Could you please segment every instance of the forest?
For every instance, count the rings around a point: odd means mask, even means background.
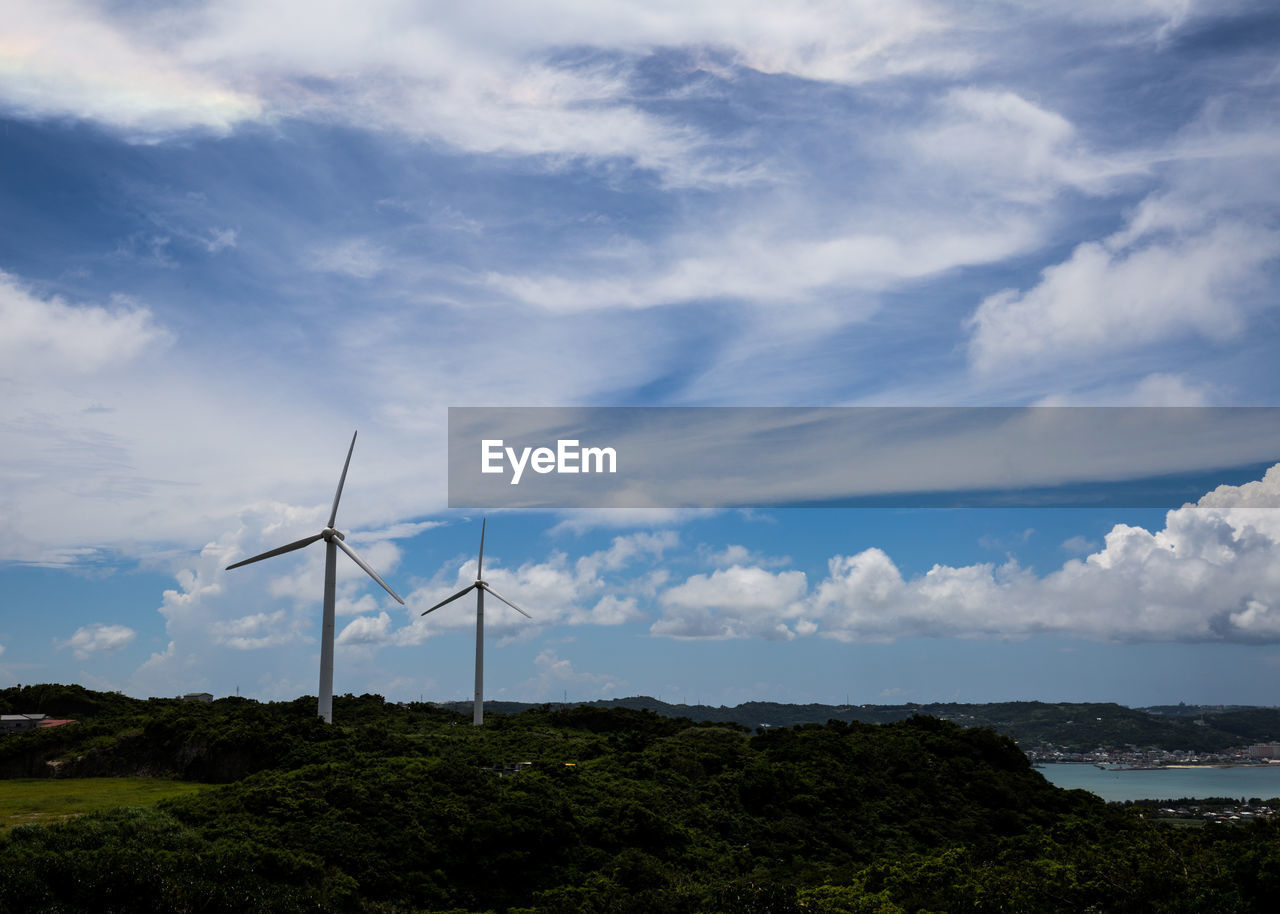
[[[884,724],[838,721],[754,729],[728,722],[701,722],[627,708],[545,706],[488,717],[482,729],[452,710],[418,702],[399,706],[374,695],[337,697],[333,726],[315,720],[315,698],[273,703],[227,698],[208,703],[136,698],[48,684],[0,691],[0,706],[76,718],[76,724],[0,737],[0,777],[152,776],[218,785],[148,807],[97,811],[58,825],[15,827],[0,838],[0,911],[289,912],[822,912],[1252,911],[1265,909],[1280,891],[1280,834],[1270,822],[1177,829],[1153,820],[1147,807],[1110,807],[1089,793],[1056,789],[1036,772],[1011,738],[922,714]]]
[[[963,726],[986,726],[1011,737],[1024,747],[1052,745],[1070,751],[1082,752],[1098,748],[1121,748],[1131,744],[1159,749],[1217,752],[1251,743],[1280,740],[1280,708],[1170,706],[1157,709],[1132,708],[1109,702],[1050,702],[944,703],[884,705],[847,705],[793,704],[753,701],[730,707],[670,704],[647,696],[588,702],[593,706],[651,710],[663,715],[712,722],[739,722],[752,726],[776,727],[832,720],[869,723],[889,723],[920,714],[956,721]],[[537,706],[518,702],[487,702],[485,706],[504,713],[517,713]],[[461,712],[470,706],[458,703],[449,705]]]

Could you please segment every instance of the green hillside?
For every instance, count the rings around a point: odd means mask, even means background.
[[[1262,911],[1280,885],[1280,832],[1269,823],[1176,830],[1043,780],[1012,741],[992,731],[919,715],[886,724],[832,722],[757,730],[624,708],[538,708],[494,717],[480,730],[451,710],[420,704],[396,707],[373,695],[336,699],[334,726],[314,720],[314,698],[273,704],[227,699],[209,704],[126,700],[70,689],[46,689],[51,701],[81,701],[78,724],[0,738],[0,762],[9,770],[33,769],[66,775],[151,773],[222,784],[146,808],[106,809],[57,825],[19,827],[0,837],[0,911],[31,911],[672,912],[1129,911]]]

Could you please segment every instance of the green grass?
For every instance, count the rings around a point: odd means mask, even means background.
[[[57,823],[86,813],[122,806],[149,807],[166,798],[182,796],[207,788],[204,784],[147,778],[69,778],[65,779],[24,779],[0,780],[0,833],[19,825]]]

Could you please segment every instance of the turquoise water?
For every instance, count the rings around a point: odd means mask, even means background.
[[[1102,770],[1091,764],[1045,764],[1037,770],[1056,786],[1069,789],[1078,788],[1088,790],[1108,801],[1119,800],[1194,798],[1204,797],[1259,798],[1265,800],[1280,796],[1280,765],[1227,768],[1135,770]]]

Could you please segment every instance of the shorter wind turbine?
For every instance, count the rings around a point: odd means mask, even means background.
[[[483,722],[483,658],[484,636],[484,594],[488,592],[527,618],[532,618],[528,613],[495,591],[491,587],[482,577],[482,571],[485,523],[482,519],[482,534],[475,582],[420,614],[423,616],[475,590],[477,598],[476,646],[475,685],[473,719],[473,725],[480,726]]]
[[[344,542],[344,535],[335,528],[337,510],[356,439],[354,432],[333,502],[327,526],[319,533],[227,566],[229,570],[303,548],[321,539],[326,542],[326,553],[318,711],[318,716],[331,724],[336,588],[336,551],[341,549],[395,599],[403,605],[405,601],[395,593],[375,571]]]

